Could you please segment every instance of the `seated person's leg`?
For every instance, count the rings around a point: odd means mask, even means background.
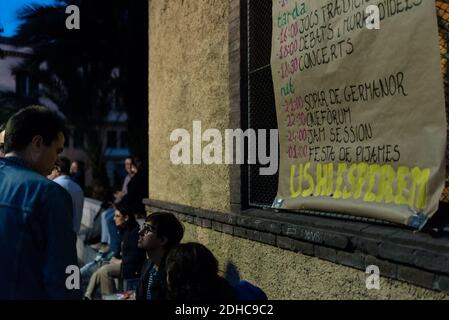
[[[100,275],[99,276],[100,280],[101,292],[102,296],[109,295],[110,295],[116,292],[114,278],[120,278],[121,264],[113,264],[111,263],[104,266],[99,270]]]
[[[93,294],[100,282],[100,275],[99,273],[100,269],[93,273],[89,281],[86,291],[84,295],[88,300],[91,300]]]

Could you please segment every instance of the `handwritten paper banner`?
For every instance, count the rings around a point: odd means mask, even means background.
[[[421,228],[436,211],[444,184],[446,129],[443,84],[440,68],[437,21],[434,2],[418,0],[273,0],[273,39],[271,60],[280,138],[280,165],[278,194],[273,208],[323,210],[379,219]],[[367,5],[378,5],[381,29],[367,29]]]

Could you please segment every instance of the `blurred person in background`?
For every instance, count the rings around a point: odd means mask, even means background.
[[[131,179],[134,175],[133,168],[132,169],[133,164],[133,160],[131,156],[128,156],[125,160],[124,164],[125,168],[125,170],[127,173],[126,177],[125,177],[122,185],[122,189],[119,191],[115,192],[114,196],[115,198],[115,202],[119,202],[123,197],[123,196],[127,194],[128,190],[128,185]]]
[[[80,186],[83,191],[85,190],[85,167],[83,162],[81,161],[73,161],[70,167],[70,175],[73,181],[74,181]]]
[[[137,218],[141,218],[146,216],[146,212],[145,207],[143,203],[143,199],[148,197],[148,172],[145,165],[140,157],[133,155],[131,165],[131,172],[132,176],[127,186],[127,193],[121,198],[120,203],[124,203],[130,208]]]
[[[127,175],[123,182],[122,189],[114,193],[114,201],[111,201],[109,208],[103,211],[101,215],[101,243],[91,245],[92,248],[101,252],[109,252],[107,251],[116,252],[119,250],[119,238],[117,234],[118,230],[114,222],[114,203],[118,203],[128,192],[128,185],[131,179],[134,175],[136,171],[133,168],[133,162],[132,157],[127,157],[124,164]]]
[[[3,157],[4,157],[4,140],[5,128],[5,124],[1,124],[0,127],[0,158]]]
[[[54,176],[53,181],[63,187],[71,195],[73,208],[73,225],[74,231],[77,235],[80,230],[82,217],[83,213],[84,199],[84,193],[80,186],[70,178],[70,169],[71,163],[68,158],[63,157],[59,159],[59,160],[52,173]]]

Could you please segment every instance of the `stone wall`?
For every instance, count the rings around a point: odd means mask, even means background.
[[[183,128],[192,133],[192,124],[195,119],[201,121],[203,129],[216,128],[223,132],[229,125],[229,100],[228,23],[229,5],[227,1],[215,0],[187,1],[183,0],[162,0],[150,2],[150,78],[149,82],[150,100],[149,110],[150,116],[150,198],[225,212],[229,210],[230,202],[229,166],[221,165],[212,166],[200,165],[190,165],[174,166],[170,160],[170,150],[177,143],[169,141],[171,132],[178,128]]]

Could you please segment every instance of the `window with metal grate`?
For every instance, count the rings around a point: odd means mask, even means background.
[[[277,122],[274,93],[270,64],[272,35],[272,0],[248,0],[247,4],[248,48],[248,127],[254,129],[277,129]],[[271,176],[265,176],[259,175],[259,171],[260,165],[249,165],[248,172],[248,197],[249,205],[259,207],[271,206],[277,193],[278,181],[278,174]]]
[[[277,129],[277,119],[275,107],[275,102],[270,63],[272,38],[272,0],[244,0],[246,11],[245,20],[247,28],[246,32],[247,46],[247,120],[246,127],[254,129]],[[247,166],[247,203],[249,207],[270,207],[277,193],[278,181],[278,174],[271,176],[259,176],[259,164]],[[436,0],[436,7],[438,15],[440,40],[441,62],[446,94],[446,109],[449,110],[448,105],[449,98],[448,65],[449,17],[449,0],[440,1]],[[442,201],[449,202],[449,144],[448,142],[447,160],[448,166],[447,183],[448,187],[443,195]],[[340,216],[336,214],[309,212],[313,214],[323,215]],[[343,214],[344,218],[357,219]]]

